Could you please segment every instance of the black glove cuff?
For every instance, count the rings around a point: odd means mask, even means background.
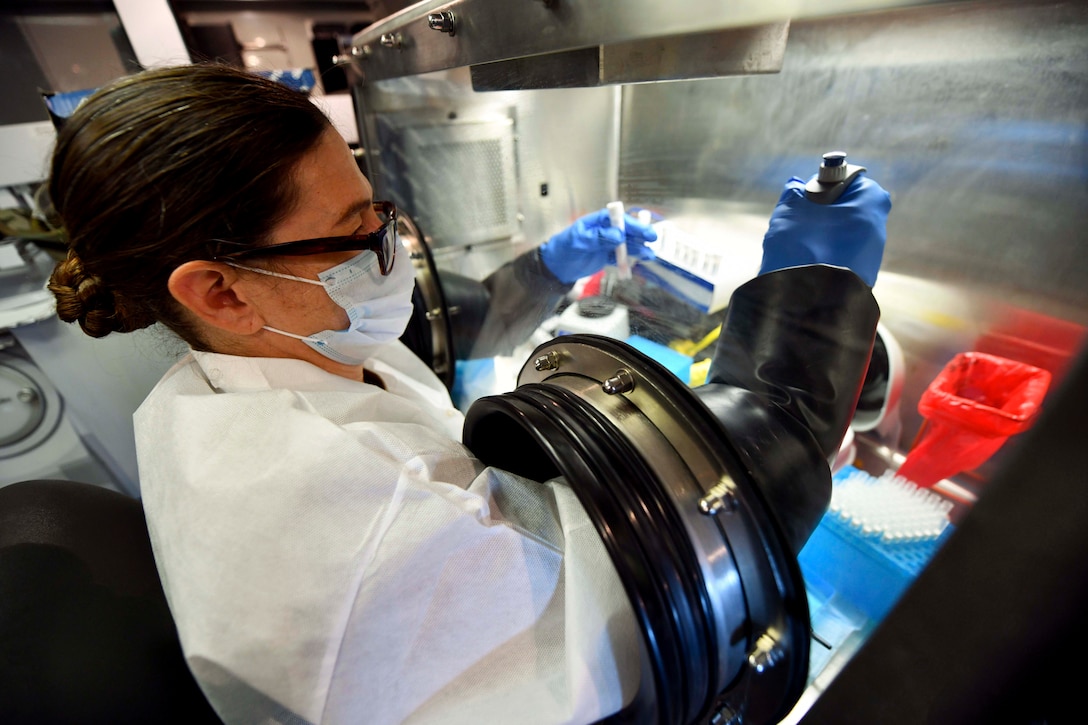
[[[826,460],[837,452],[855,409],[869,361],[880,313],[870,288],[853,271],[821,264],[784,269],[757,277],[734,291],[708,377],[708,382],[723,383],[755,392],[789,413],[810,431]]]
[[[830,501],[831,487],[830,471],[811,434],[802,424],[780,408],[767,404],[767,400],[754,392],[718,383],[709,383],[694,389],[695,393],[722,425],[742,464],[765,497],[794,553],[798,554],[826,511]]]
[[[516,258],[512,263],[517,265],[519,279],[526,281],[532,280],[535,285],[544,284],[548,293],[559,292],[564,294],[573,287],[573,283],[567,283],[560,280],[544,263],[540,245]]]
[[[880,311],[870,289],[854,272],[836,267],[813,265],[776,271],[753,279],[734,292],[708,376],[708,384],[694,390],[722,424],[748,470],[769,501],[795,553],[799,552],[827,509],[831,490],[829,460],[838,450],[851,419],[867,370]]]

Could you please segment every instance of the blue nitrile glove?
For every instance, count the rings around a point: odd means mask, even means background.
[[[863,174],[859,175],[833,204],[826,205],[808,201],[804,191],[805,182],[794,176],[787,182],[769,222],[763,245],[763,258],[760,274],[784,268],[812,264],[827,264],[851,269],[871,287],[875,284],[886,241],[886,222],[891,206],[890,195],[877,183]]]
[[[625,214],[625,234],[611,226],[607,209],[602,209],[578,219],[568,228],[552,237],[540,247],[541,258],[546,267],[560,281],[568,284],[595,273],[607,265],[616,263],[615,249],[621,243],[626,243],[629,260],[651,260],[656,256],[652,249],[645,246],[645,242],[656,241],[657,235],[652,227],[640,223],[630,215]]]

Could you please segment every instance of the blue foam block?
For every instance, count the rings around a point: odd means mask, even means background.
[[[451,392],[451,398],[457,408],[463,412],[467,412],[472,403],[478,398],[495,393],[496,378],[494,357],[469,360],[456,360],[454,382]]]
[[[692,358],[668,347],[640,336],[635,335],[627,338],[625,342],[641,352],[642,352],[661,364],[686,384],[690,385]]]

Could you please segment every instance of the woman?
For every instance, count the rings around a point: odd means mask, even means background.
[[[271,81],[228,67],[196,65],[143,72],[100,90],[73,114],[59,133],[49,184],[50,197],[68,235],[70,252],[51,277],[59,316],[95,336],[163,323],[188,343],[192,351],[167,373],[134,416],[142,495],[157,563],[189,664],[216,711],[228,722],[589,722],[616,711],[633,695],[638,676],[638,633],[626,598],[591,522],[563,481],[536,483],[482,465],[459,442],[463,420],[435,375],[397,340],[411,314],[412,268],[392,233],[395,209],[377,202],[345,143],[308,99]],[[628,217],[624,238],[602,213],[590,215],[488,278],[493,291],[530,281],[539,292],[517,312],[522,319],[541,318],[574,281],[613,261],[616,243],[643,258],[654,232]]]

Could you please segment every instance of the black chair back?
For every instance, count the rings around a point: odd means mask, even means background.
[[[34,480],[0,487],[0,694],[0,723],[144,723],[159,722],[220,723],[186,666],[154,562],[140,501],[95,485],[61,480]]]

